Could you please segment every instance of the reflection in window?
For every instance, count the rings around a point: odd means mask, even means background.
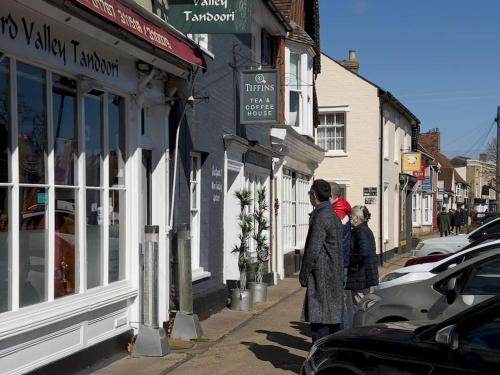
[[[53,112],[54,148],[54,176],[55,184],[60,185],[74,185],[75,181],[75,171],[77,159],[77,126],[76,87],[76,81],[56,74],[52,74]]]
[[[103,258],[102,254],[103,236],[103,209],[101,203],[101,191],[97,190],[86,190],[86,209],[87,221],[86,227],[87,271],[87,289],[102,285],[102,270]]]
[[[109,262],[108,279],[109,283],[125,279],[125,251],[124,236],[125,222],[124,213],[125,213],[123,205],[125,192],[123,191],[109,191]]]
[[[1,187],[0,190],[0,313],[10,310],[9,301],[10,284],[9,271],[9,189],[5,187]]]
[[[46,179],[47,147],[46,91],[45,86],[45,74],[44,70],[17,61],[18,119],[19,165],[19,179],[21,183],[45,183]]]
[[[47,224],[47,189],[43,188],[29,187],[23,187],[19,188],[20,210],[19,260],[19,287],[20,291],[19,302],[20,307],[26,306],[46,300],[46,252]]]
[[[103,152],[102,147],[102,104],[100,96],[90,95],[85,97],[85,141],[86,163],[86,186],[101,186],[101,176],[102,156]]]
[[[54,281],[54,296],[56,298],[75,293],[76,289],[75,285],[76,265],[76,235],[75,198],[75,190],[71,189],[55,189],[55,228]]]
[[[125,102],[123,98],[116,95],[110,94],[108,97],[108,127],[109,149],[109,182],[110,186],[124,186],[124,169],[125,163],[124,159],[125,153],[125,110],[124,106]]]
[[[9,70],[9,58],[4,58],[0,63],[0,182],[9,182],[9,170],[10,148],[10,135],[9,130],[10,112],[9,103],[10,99]]]
[[[290,95],[289,97],[290,103],[289,120],[289,124],[293,126],[299,126],[300,124],[300,92],[296,91],[290,91]]]

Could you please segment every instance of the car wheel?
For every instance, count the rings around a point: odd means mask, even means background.
[[[408,319],[402,317],[396,316],[388,316],[390,317],[386,317],[376,322],[377,324],[384,323],[400,322],[404,321],[408,321]]]

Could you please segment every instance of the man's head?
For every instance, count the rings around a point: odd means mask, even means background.
[[[319,179],[314,181],[309,192],[310,202],[315,207],[320,203],[325,201],[329,201],[331,194],[331,189],[330,184],[326,181],[322,179]]]
[[[341,197],[342,195],[342,191],[341,187],[337,183],[333,182],[330,183],[331,189],[331,194],[333,201],[334,201]]]

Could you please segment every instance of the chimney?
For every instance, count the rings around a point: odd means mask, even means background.
[[[354,73],[358,73],[360,65],[357,59],[355,50],[349,50],[349,59],[347,60],[342,60],[341,59],[340,64]]]
[[[487,154],[485,153],[480,153],[479,157],[480,161],[486,162],[487,160]]]
[[[433,155],[437,154],[435,153],[440,153],[440,133],[439,129],[435,128],[436,129],[432,129],[426,133],[420,133],[419,138],[419,143]]]

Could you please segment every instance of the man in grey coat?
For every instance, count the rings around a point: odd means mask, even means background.
[[[323,337],[336,332],[340,327],[343,316],[343,295],[344,291],[343,284],[343,252],[342,247],[343,229],[341,221],[333,211],[329,200],[331,193],[330,184],[324,180],[315,180],[309,193],[310,200],[315,209],[310,215],[309,227],[299,279],[301,285],[307,288],[304,306],[304,320],[310,323],[313,343]]]

